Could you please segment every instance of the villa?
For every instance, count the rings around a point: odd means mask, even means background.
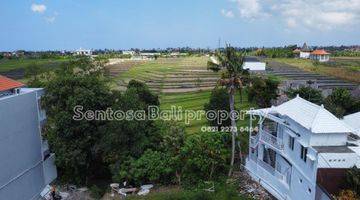
[[[320,50],[314,50],[314,51],[310,53],[310,59],[313,60],[321,62],[328,62],[330,58],[330,53],[329,53],[322,49],[318,49]]]
[[[355,133],[355,129],[350,127],[346,122],[351,123],[360,121],[360,114],[345,117],[345,121],[337,118],[323,107],[312,103],[298,96],[280,105],[267,108],[249,111],[250,117],[250,128],[253,125],[255,116],[259,117],[258,129],[251,130],[249,141],[249,154],[246,160],[246,169],[254,180],[261,184],[268,191],[277,198],[281,200],[289,199],[294,200],[327,200],[332,198],[330,194],[335,194],[339,192],[342,181],[345,177],[346,170],[354,166],[360,167],[360,150],[358,137],[348,137]],[[350,139],[354,142],[349,143]]]
[[[81,48],[75,51],[75,55],[90,56],[92,55],[92,51],[87,49],[83,49]]]
[[[265,62],[261,62],[258,58],[254,57],[246,57],[244,58],[243,69],[248,69],[250,71],[265,71],[266,69],[266,64]]]
[[[310,57],[310,55],[312,51],[313,50],[309,47],[308,46],[305,42],[300,50],[299,54],[299,58],[309,59]]]
[[[41,132],[46,120],[46,116],[45,112],[41,107],[41,100],[44,90],[40,88],[25,88],[24,84],[0,75],[0,160],[0,199],[18,200],[31,199],[39,199],[49,194],[50,188],[49,184],[57,177],[57,173],[55,164],[55,154],[51,153],[49,149],[48,142],[42,138]]]

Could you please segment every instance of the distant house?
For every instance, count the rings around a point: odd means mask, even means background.
[[[310,59],[315,60],[321,62],[325,62],[329,61],[330,57],[330,54],[324,50],[322,49],[318,50],[316,50],[310,53]]]
[[[122,51],[122,54],[125,55],[129,55],[133,56],[136,52],[134,51],[128,50],[130,51],[125,50],[127,51]]]
[[[57,177],[57,173],[55,164],[55,154],[50,152],[48,142],[43,139],[41,132],[46,120],[45,110],[41,108],[41,100],[44,90],[40,88],[25,88],[24,84],[0,75],[0,168],[0,199],[19,200],[40,199],[50,192],[50,188],[49,184]]]
[[[293,50],[293,53],[295,58],[299,58],[300,56],[300,54],[301,50],[297,48],[298,49]]]
[[[75,51],[75,55],[90,56],[92,55],[92,51],[90,50],[88,50],[80,48],[81,49],[79,49]]]
[[[312,49],[309,47],[308,46],[305,42],[300,50],[299,58],[300,56],[300,58],[309,59],[310,57],[310,56]]]
[[[261,62],[260,60],[255,57],[245,57],[243,65],[243,69],[249,69],[251,71],[265,71],[266,69],[266,64],[265,62]]]

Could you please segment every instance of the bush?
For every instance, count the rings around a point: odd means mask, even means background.
[[[298,94],[301,98],[306,99],[306,100],[319,105],[322,104],[323,100],[322,94],[321,91],[310,87],[301,87],[298,89],[291,89],[286,92],[287,94],[290,98],[295,98]]]
[[[222,176],[226,174],[228,167],[227,163],[230,158],[230,143],[231,141],[230,134],[226,133],[214,133],[202,133],[191,135],[186,139],[184,146],[181,151],[184,158],[183,168],[182,175],[182,183],[186,185],[195,185],[203,181],[208,180],[212,180]]]
[[[212,111],[216,111],[218,114],[218,111],[228,111],[226,112],[230,113],[229,100],[229,95],[226,89],[225,88],[221,88],[219,89],[215,88],[211,93],[210,100],[208,104],[207,102],[204,106],[204,110],[207,112],[211,110]],[[231,122],[230,118],[229,118],[221,123],[218,123],[218,117],[220,116],[215,116],[217,117],[213,120],[208,120],[209,125],[213,126],[222,127],[231,126]]]
[[[352,97],[350,92],[346,89],[342,88],[336,88],[332,93],[332,94],[327,97],[324,102],[325,106],[325,108],[331,112],[338,117],[343,117],[343,116],[348,114],[357,112],[360,110],[359,105],[359,100]]]
[[[106,193],[106,189],[105,188],[101,188],[95,185],[94,185],[89,188],[91,196],[92,197],[96,199],[101,199],[104,195]]]
[[[129,168],[126,168],[126,171],[120,171],[119,175],[120,175],[119,179],[121,180],[125,177],[120,176],[124,174],[129,174],[131,177],[131,182],[134,182],[135,184],[160,183],[169,184],[167,183],[172,183],[175,178],[175,169],[173,166],[172,158],[170,154],[157,151],[155,151],[148,149],[150,150],[145,151],[143,155],[139,159],[131,161]]]
[[[276,99],[278,95],[277,94],[277,90],[279,82],[279,81],[272,78],[268,78],[264,79],[260,77],[256,77],[252,78],[251,83],[252,83],[248,90],[248,100],[252,102],[256,102],[259,107],[270,107],[271,105],[271,101]]]

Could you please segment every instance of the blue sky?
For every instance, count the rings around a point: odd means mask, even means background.
[[[301,44],[305,42],[311,45],[339,45],[360,44],[360,0],[325,0],[321,1],[303,0],[185,0],[178,1],[170,0],[31,0],[0,0],[0,16],[3,27],[0,32],[0,51],[21,49],[30,50],[71,50],[81,48],[103,48],[116,49],[182,47],[187,46],[193,47],[212,48],[217,47],[219,38],[221,38],[222,43],[228,42],[235,46],[247,47],[252,46],[281,46],[291,44]]]

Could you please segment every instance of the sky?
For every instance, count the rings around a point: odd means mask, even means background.
[[[122,49],[139,48],[143,49],[175,47],[214,48],[218,47],[219,41],[222,47],[226,42],[238,47],[268,47],[307,43],[311,45],[323,46],[328,45],[360,45],[360,0],[324,0],[320,1],[308,0],[90,0],[0,0],[0,17],[2,25],[0,32],[0,51],[27,50],[72,50],[80,48],[95,49]]]

